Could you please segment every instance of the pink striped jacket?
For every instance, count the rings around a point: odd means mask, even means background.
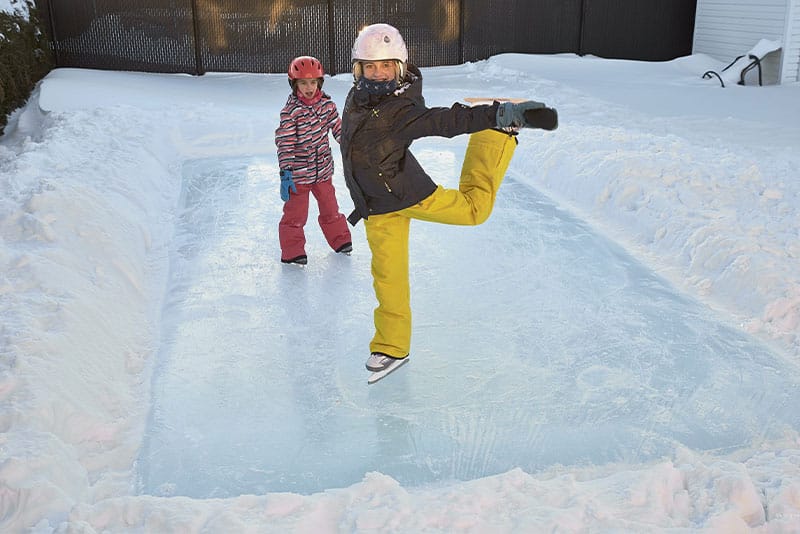
[[[333,174],[333,160],[328,136],[329,130],[338,143],[341,132],[341,120],[335,103],[325,92],[315,104],[307,105],[300,101],[296,95],[292,92],[280,114],[280,123],[275,132],[275,139],[280,169],[291,169],[294,182],[298,184],[307,184],[331,179]]]

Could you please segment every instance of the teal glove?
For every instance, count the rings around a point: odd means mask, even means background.
[[[297,189],[292,178],[292,169],[281,169],[280,172],[281,183],[280,190],[281,199],[285,202],[289,200],[290,196],[290,187],[294,193],[297,194]]]
[[[548,130],[556,130],[558,123],[556,109],[548,108],[542,103],[534,101],[525,101],[518,103],[507,102],[499,104],[496,116],[497,127],[502,128],[514,127],[519,128],[536,128]]]

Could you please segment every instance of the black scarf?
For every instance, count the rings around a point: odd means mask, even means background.
[[[356,83],[356,92],[363,92],[369,95],[380,96],[385,96],[394,92],[397,88],[397,81],[394,79],[386,81],[373,81],[369,80],[362,76]]]
[[[398,84],[397,80],[381,81],[371,81],[362,76],[355,82],[353,98],[355,102],[359,105],[371,107],[376,105],[387,96],[404,92],[416,77],[408,74],[402,84]]]

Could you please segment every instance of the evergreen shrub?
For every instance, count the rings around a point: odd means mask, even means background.
[[[26,0],[29,12],[29,21],[19,14],[0,11],[0,133],[5,127],[10,113],[25,104],[36,84],[40,80],[52,69],[53,62],[48,39],[39,18],[39,13],[32,0]]]

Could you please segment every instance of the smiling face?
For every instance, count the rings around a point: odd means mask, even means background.
[[[314,78],[303,78],[295,81],[296,85],[296,91],[298,95],[303,97],[307,99],[311,99],[316,93],[318,89],[319,85],[318,79]]]
[[[368,81],[384,82],[396,79],[397,77],[397,62],[394,60],[379,60],[375,61],[362,61],[361,64],[363,75]]]

